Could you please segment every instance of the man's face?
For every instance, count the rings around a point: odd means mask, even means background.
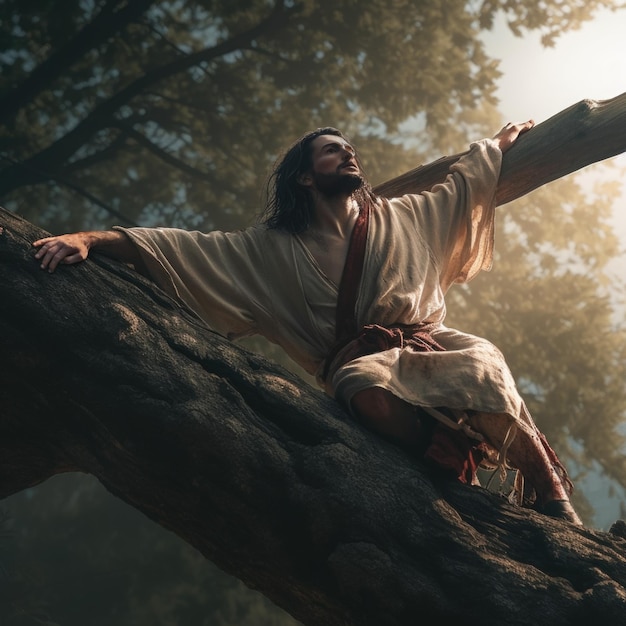
[[[310,184],[320,192],[329,197],[341,194],[351,194],[362,186],[364,181],[356,159],[355,149],[341,137],[333,135],[320,135],[311,144],[312,169],[309,175]]]

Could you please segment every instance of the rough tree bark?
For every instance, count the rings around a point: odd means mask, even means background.
[[[205,328],[190,312],[124,265],[99,257],[50,275],[39,270],[30,243],[45,233],[12,213],[0,211],[0,496],[6,496],[65,471],[91,472],[110,491],[189,542],[220,567],[258,589],[305,624],[369,626],[442,623],[461,618],[465,624],[586,624],[593,620],[619,624],[626,611],[626,535],[624,522],[617,522],[609,533],[578,528],[516,507],[482,489],[439,480],[407,454],[352,423],[336,404],[279,366],[226,341]],[[531,131],[506,157],[501,182],[502,198],[511,199],[558,176],[626,149],[626,106],[623,97],[606,103],[581,103]],[[541,161],[547,141],[553,150]],[[419,185],[413,173],[408,186]]]

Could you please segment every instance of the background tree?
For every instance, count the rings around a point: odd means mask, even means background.
[[[618,5],[610,1],[536,2],[358,1],[136,1],[64,2],[62,11],[50,1],[6,0],[0,7],[0,157],[0,201],[53,232],[108,226],[112,223],[230,229],[250,224],[262,201],[262,181],[282,146],[308,128],[329,123],[342,127],[355,139],[375,183],[402,172],[413,164],[464,149],[468,141],[494,132],[501,123],[492,94],[498,75],[495,60],[486,57],[478,36],[500,9],[506,11],[513,29],[541,28],[547,43],[562,29],[578,26],[598,8]],[[607,262],[618,250],[606,221],[610,188],[588,195],[571,179],[552,184],[500,212],[498,258],[492,273],[451,294],[449,322],[490,338],[504,350],[537,419],[576,476],[598,468],[619,485],[626,485],[626,469],[619,453],[624,441],[617,426],[624,415],[624,329],[614,321],[615,294],[623,285],[609,274]],[[73,500],[76,511],[110,509],[96,486],[59,480],[8,502],[23,537],[67,514],[48,505],[44,493],[54,493],[53,501]],[[71,614],[72,601],[60,597],[47,578],[42,594],[60,598],[49,614],[65,624],[86,622]],[[116,590],[128,598],[126,607],[143,605],[149,586],[126,584]],[[26,501],[40,502],[40,521],[24,522],[22,510]],[[195,591],[180,589],[178,599],[199,593],[208,571],[197,575]],[[593,509],[579,489],[577,503],[592,520]],[[92,545],[87,533],[73,536],[73,546]],[[109,611],[132,613],[104,597]],[[151,526],[155,542],[164,541],[161,530]],[[177,580],[188,565],[175,565]],[[93,529],[84,516],[76,524]],[[196,616],[208,610],[199,600]],[[113,552],[128,554],[122,543]],[[179,564],[192,557],[177,556]]]

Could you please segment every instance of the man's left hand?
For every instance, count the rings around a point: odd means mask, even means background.
[[[499,146],[502,153],[506,152],[515,142],[519,136],[532,128],[536,123],[532,120],[527,121],[527,122],[515,124],[509,123],[504,126],[493,138],[493,139]]]

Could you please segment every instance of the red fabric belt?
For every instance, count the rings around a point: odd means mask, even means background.
[[[398,324],[386,326],[375,324],[363,326],[360,331],[350,336],[339,339],[335,344],[326,358],[325,365],[321,378],[325,381],[329,373],[330,366],[335,360],[338,354],[345,349],[340,362],[336,365],[335,369],[348,362],[362,356],[382,352],[390,349],[410,347],[414,351],[424,352],[441,351],[446,351],[430,334],[435,325],[431,324],[404,325]]]

